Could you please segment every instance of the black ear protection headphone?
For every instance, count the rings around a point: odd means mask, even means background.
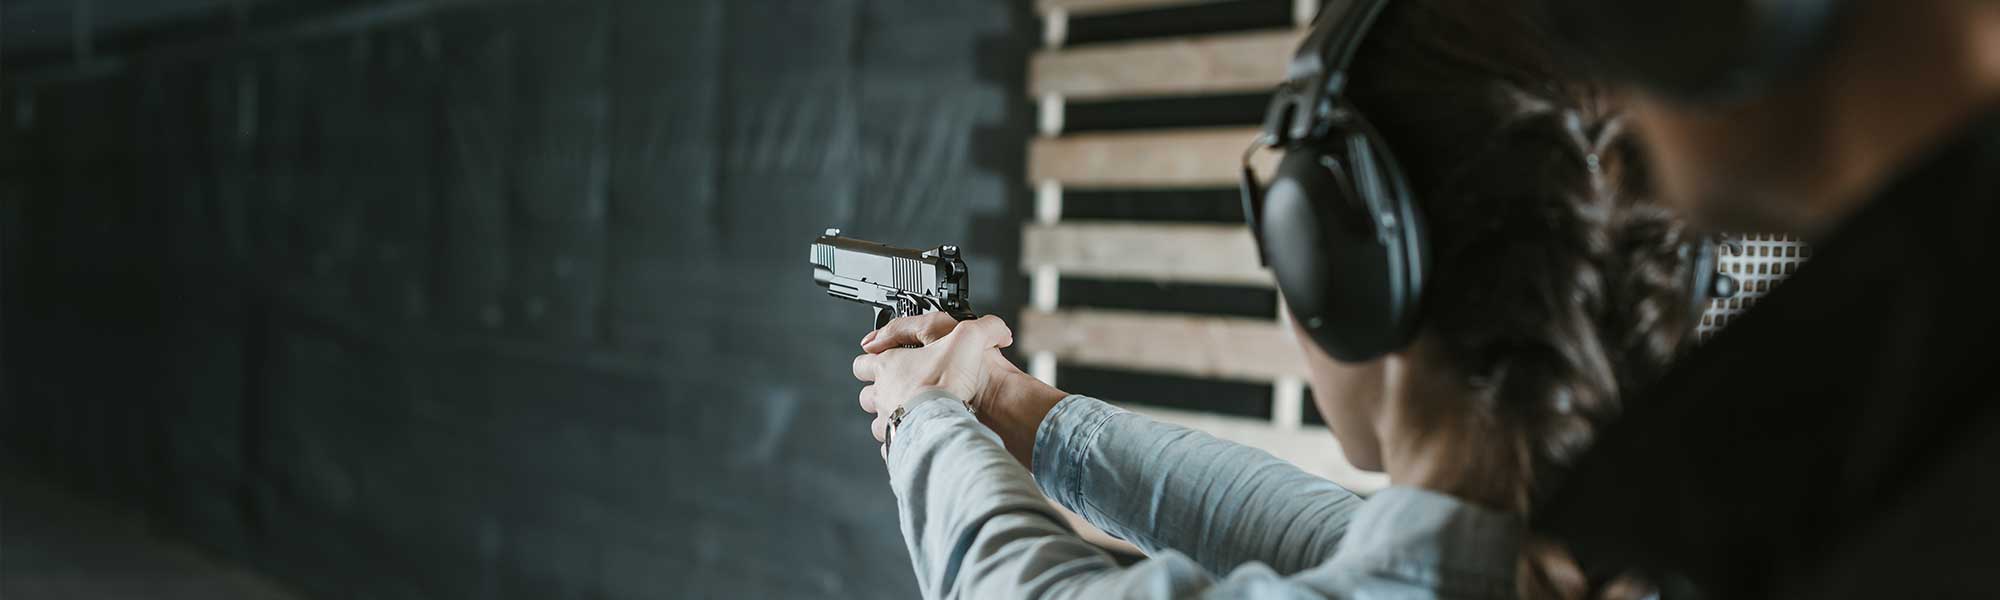
[[[1332,0],[1324,4],[1312,30],[1291,61],[1286,80],[1278,89],[1267,112],[1260,139],[1245,153],[1241,187],[1245,216],[1259,247],[1260,261],[1272,270],[1287,307],[1315,343],[1337,360],[1363,362],[1403,347],[1414,333],[1418,305],[1430,259],[1426,228],[1407,181],[1390,150],[1361,113],[1343,95],[1349,61],[1387,0]],[[1284,155],[1268,188],[1261,188],[1248,158],[1260,147],[1281,148]]]
[[[1343,95],[1349,63],[1368,30],[1389,0],[1330,0],[1324,3],[1311,31],[1290,62],[1286,81],[1279,86],[1267,111],[1260,138],[1243,155],[1241,191],[1245,217],[1257,243],[1261,262],[1271,269],[1288,308],[1314,343],[1337,361],[1363,362],[1403,348],[1414,334],[1431,256],[1426,226],[1411,189],[1392,152],[1366,119]],[[1690,289],[1697,290],[1697,312],[1711,293],[1725,286],[1717,280],[1713,244],[1703,241],[1683,247],[1683,257],[1692,261]],[[1269,186],[1260,185],[1249,158],[1260,148],[1276,148],[1284,153]]]
[[[1788,74],[1803,71],[1830,40],[1846,1],[1836,0],[1552,0],[1547,13],[1556,34],[1572,46],[1569,52],[1594,62],[1603,75],[1633,82],[1664,96],[1691,102],[1725,101],[1754,96]]]

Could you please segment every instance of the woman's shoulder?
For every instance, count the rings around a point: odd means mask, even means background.
[[[1373,494],[1356,514],[1336,553],[1324,564],[1295,576],[1294,580],[1335,597],[1354,595],[1400,598],[1512,598],[1516,596],[1515,572],[1525,524],[1518,516],[1420,488],[1391,486]]]

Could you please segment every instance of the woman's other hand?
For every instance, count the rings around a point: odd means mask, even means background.
[[[951,331],[919,346],[905,347],[886,344],[894,340],[884,334],[880,351],[858,355],[853,362],[853,374],[858,380],[874,383],[863,388],[860,397],[863,408],[882,416],[892,412],[921,390],[940,389],[961,400],[972,402],[984,388],[990,375],[987,352],[1012,345],[1012,332],[998,317],[987,316],[979,319],[955,323]],[[878,418],[874,433],[878,440],[883,439],[883,421]],[[885,326],[885,331],[896,326],[898,319]],[[949,317],[939,312],[927,316]]]
[[[962,323],[943,313],[935,313],[895,319],[862,339],[863,354],[854,360],[854,373],[858,379],[875,383],[862,389],[859,400],[863,410],[877,415],[871,429],[878,441],[884,438],[888,424],[886,416],[924,389],[939,388],[972,405],[981,422],[999,434],[1007,448],[1023,465],[1032,468],[1032,445],[1041,420],[1054,405],[1067,395],[1019,370],[998,351],[1012,344],[1012,332],[1002,320],[991,315]]]

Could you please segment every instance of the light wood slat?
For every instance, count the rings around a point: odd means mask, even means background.
[[[1262,420],[1152,407],[1121,405],[1128,410],[1157,420],[1200,430],[1221,439],[1261,449],[1298,466],[1309,473],[1325,478],[1359,494],[1368,495],[1389,485],[1385,474],[1360,470],[1348,462],[1330,431],[1322,426],[1311,426],[1297,430],[1282,430]]]
[[[1300,30],[1286,30],[1223,34],[1086,46],[1082,48],[1038,51],[1030,61],[1030,93],[1034,96],[1059,95],[1068,100],[1118,97],[1261,91],[1269,90],[1283,80],[1289,57],[1304,34]]]
[[[1053,267],[1065,277],[1165,281],[1262,286],[1272,286],[1271,275],[1259,265],[1254,242],[1246,226],[1230,224],[1069,223],[1055,224],[1031,224],[1024,227],[1022,265],[1029,274],[1042,267]]]
[[[1060,10],[1078,14],[1087,13],[1120,12],[1220,1],[1221,0],[1037,0],[1036,5],[1038,12],[1045,13]]]
[[[1301,350],[1289,332],[1274,320],[1176,314],[1162,314],[1094,309],[1071,309],[1051,312],[1030,310],[1022,312],[1019,342],[1026,353],[1049,352],[1065,363],[1206,377],[1268,382],[1284,376],[1304,376]]]
[[[1029,150],[1028,169],[1030,182],[1055,181],[1069,188],[1096,188],[1234,187],[1240,176],[1240,157],[1260,132],[1255,128],[1193,128],[1183,129],[1088,134],[1032,140]],[[1269,174],[1276,163],[1276,153],[1260,152],[1254,157],[1260,173]]]

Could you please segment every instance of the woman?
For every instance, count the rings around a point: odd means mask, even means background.
[[[1359,46],[1346,95],[1369,118],[1400,162],[1430,229],[1432,261],[1414,341],[1400,350],[1366,362],[1340,363],[1300,333],[1316,404],[1354,465],[1387,473],[1393,485],[1366,500],[1260,452],[1055,390],[1021,373],[996,350],[1011,344],[1011,332],[995,317],[956,324],[942,314],[900,319],[865,338],[854,365],[863,409],[874,413],[920,587],[927,596],[1177,597],[1190,595],[1511,597],[1579,594],[1579,575],[1523,536],[1523,514],[1629,391],[1647,381],[1675,352],[1692,314],[1680,226],[1637,197],[1629,142],[1590,87],[1570,84],[1522,2],[1414,0],[1390,3]],[[1042,494],[1147,551],[1150,557],[1126,568],[1073,535],[1046,505]]]

